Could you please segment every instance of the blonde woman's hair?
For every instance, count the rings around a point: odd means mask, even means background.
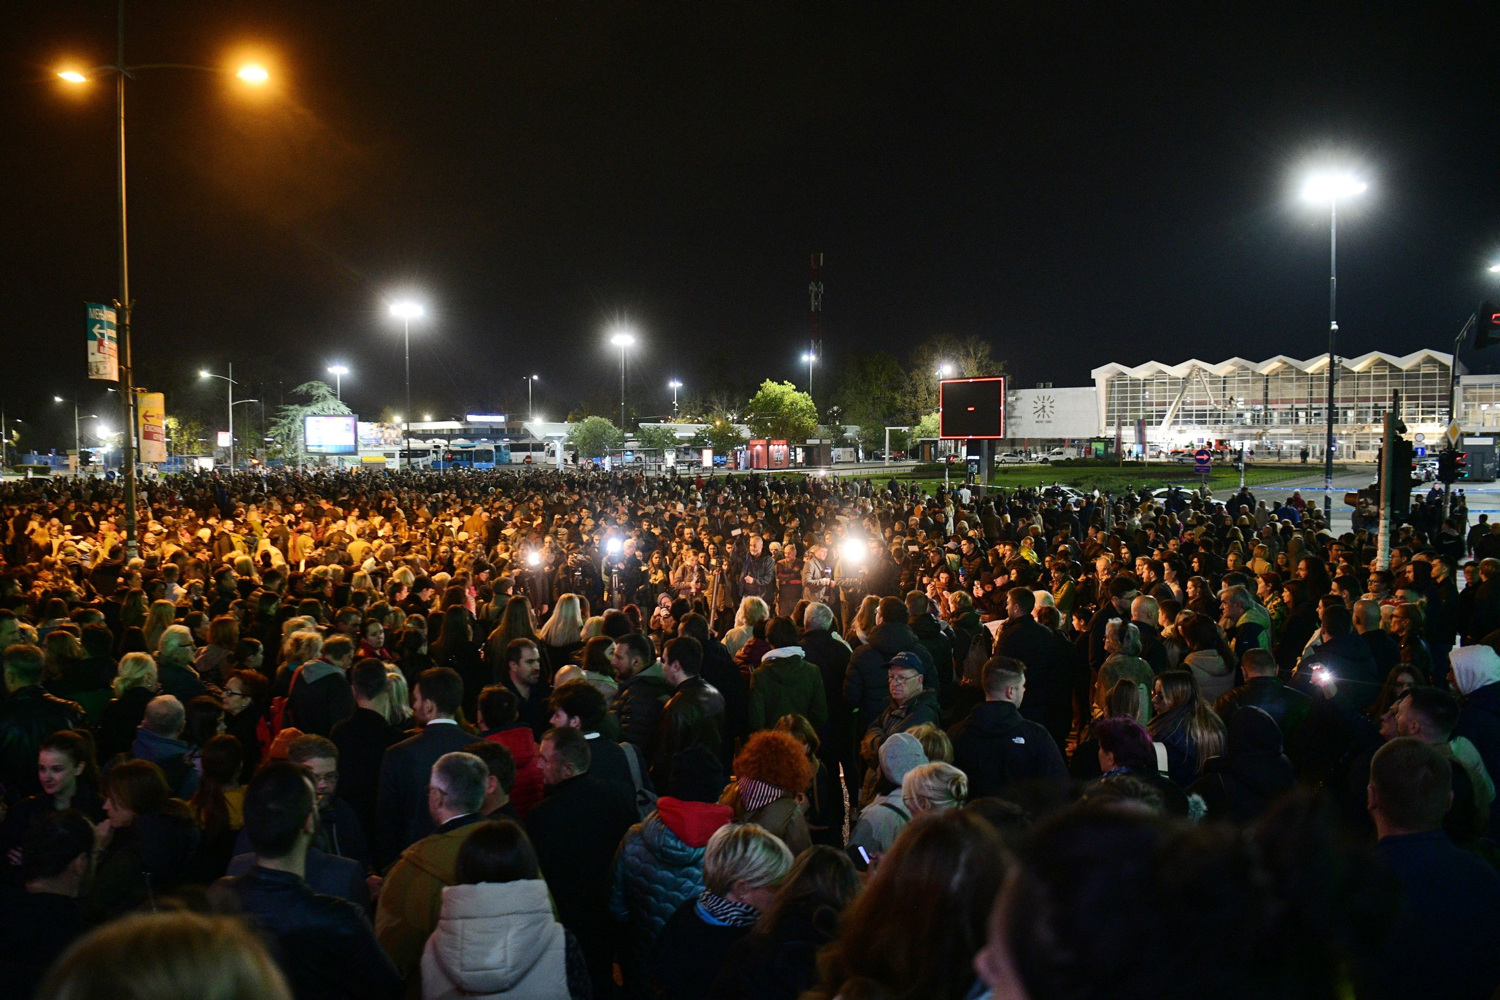
[[[112,686],[115,696],[121,696],[126,691],[133,688],[143,688],[149,691],[156,691],[158,684],[158,672],[156,662],[150,654],[143,652],[132,652],[124,655],[117,666],[117,674]]]
[[[36,995],[39,1000],[289,1000],[293,996],[284,976],[258,937],[236,918],[180,911],[129,915],[98,928],[72,945],[53,967]]]
[[[604,619],[602,616],[592,616],[583,623],[580,634],[580,640],[585,642],[592,638],[603,635]]]
[[[745,596],[741,601],[735,620],[737,626],[752,626],[769,619],[769,607],[762,598],[755,596]]]
[[[942,762],[933,762],[915,767],[907,773],[902,782],[902,799],[913,812],[937,811],[962,807],[967,799],[969,788],[968,778],[965,773],[951,764]]]
[[[583,621],[580,602],[577,594],[567,593],[559,597],[551,615],[538,632],[538,636],[544,644],[555,646],[573,645],[581,641]]]
[[[147,649],[158,649],[162,636],[176,619],[177,610],[173,602],[165,600],[157,600],[150,605],[143,628]]]
[[[398,668],[388,667],[387,671],[388,683],[386,690],[382,695],[386,700],[382,713],[391,725],[403,725],[412,715],[408,683],[403,673]]]
[[[946,732],[935,723],[925,723],[908,729],[907,733],[915,737],[921,743],[928,761],[950,763],[954,760],[954,749],[950,738]]]
[[[737,882],[744,882],[753,888],[773,887],[782,880],[792,865],[793,856],[783,841],[758,825],[732,823],[718,829],[711,837],[704,853],[704,884],[709,891],[726,898]]]
[[[291,634],[284,644],[284,659],[298,663],[304,663],[315,659],[321,655],[323,647],[323,638],[317,631],[303,630]]]

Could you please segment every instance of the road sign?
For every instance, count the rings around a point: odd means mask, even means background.
[[[1415,448],[1415,455],[1420,458],[1426,457],[1427,453],[1427,448],[1420,445]]]
[[[1208,474],[1211,468],[1212,452],[1206,448],[1198,448],[1194,454],[1194,470],[1196,474]]]
[[[1447,439],[1450,447],[1456,447],[1462,432],[1458,423],[1455,419],[1448,427],[1445,433]]]
[[[1414,442],[1418,445],[1424,445],[1426,440],[1425,434],[1419,432],[1414,435]]]

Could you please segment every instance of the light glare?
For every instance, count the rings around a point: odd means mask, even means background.
[[[78,71],[70,70],[66,70],[58,73],[57,75],[66,82],[77,84],[86,83],[88,78]]]
[[[400,300],[390,305],[390,314],[397,318],[412,319],[423,317],[425,310],[421,304],[410,300]]]
[[[1308,179],[1303,189],[1302,195],[1305,200],[1321,203],[1342,200],[1362,193],[1368,189],[1368,183],[1357,179],[1349,173],[1333,172],[1316,174]]]
[[[852,537],[845,540],[840,547],[841,558],[851,564],[855,564],[863,561],[866,555],[866,543],[861,539]]]
[[[621,330],[616,332],[611,336],[610,343],[615,346],[622,348],[632,346],[635,342],[635,338],[633,334],[627,331]]]
[[[269,78],[269,73],[262,65],[252,63],[242,67],[236,74],[239,79],[248,84],[258,86],[267,82]]]

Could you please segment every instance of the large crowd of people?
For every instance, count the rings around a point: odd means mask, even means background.
[[[0,485],[0,634],[4,687],[0,708],[0,997],[200,998],[980,998],[1490,998],[1500,986],[1500,858],[1490,832],[1500,829],[1500,533],[1422,503],[1379,569],[1370,530],[1333,534],[1323,512],[1296,493],[1137,491],[1094,497],[1060,489],[980,491],[800,476],[463,472],[193,474],[143,483],[136,537],[128,546],[120,487],[101,480],[24,481]]]

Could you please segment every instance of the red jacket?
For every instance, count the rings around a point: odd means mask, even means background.
[[[531,809],[543,799],[544,781],[538,759],[538,746],[529,727],[519,723],[511,727],[488,734],[483,739],[502,745],[511,752],[516,764],[516,781],[510,793],[510,799],[518,815],[524,820]]]

